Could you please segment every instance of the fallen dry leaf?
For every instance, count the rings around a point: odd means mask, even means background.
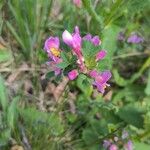
[[[24,150],[24,148],[23,147],[18,145],[14,145],[13,148],[12,146],[10,150]]]

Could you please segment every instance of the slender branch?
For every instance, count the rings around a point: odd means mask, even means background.
[[[142,53],[140,52],[136,52],[134,53],[129,53],[116,56],[113,57],[113,61],[114,60],[122,58],[130,57],[137,56],[146,55],[150,55],[150,53],[146,52]]]

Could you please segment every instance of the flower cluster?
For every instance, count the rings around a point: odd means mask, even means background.
[[[123,147],[124,150],[133,150],[133,144],[131,140],[129,138],[128,132],[124,131],[123,130],[121,138],[119,138],[116,136],[112,139],[104,140],[103,143],[103,147],[107,150],[119,150],[119,147]]]
[[[85,60],[84,54],[82,50],[83,48],[82,44],[85,42],[90,43],[93,47],[98,47],[101,43],[101,41],[98,36],[93,36],[90,34],[88,34],[83,37],[81,37],[80,32],[78,27],[76,26],[73,33],[71,33],[66,30],[63,32],[62,37],[63,41],[70,49],[72,56],[75,56],[76,58],[76,68],[74,68],[67,73],[69,79],[72,80],[76,79],[80,73],[82,73],[86,75],[92,79],[92,82],[93,86],[97,88],[99,92],[104,93],[106,87],[110,85],[108,83],[107,85],[107,81],[111,78],[111,72],[107,70],[108,71],[100,72],[98,71],[95,64],[95,67],[91,69],[86,65]],[[64,61],[62,57],[61,58],[61,53],[64,51],[60,49],[60,42],[58,37],[54,37],[50,36],[45,42],[44,49],[47,53],[49,58],[49,62],[48,63],[51,67],[52,69],[55,73],[55,75],[58,75],[62,73],[63,71],[63,69],[59,67],[59,64],[64,62],[62,61]],[[93,60],[96,64],[106,56],[107,52],[104,50],[98,50],[93,56]],[[95,51],[91,48],[90,49],[91,51]]]

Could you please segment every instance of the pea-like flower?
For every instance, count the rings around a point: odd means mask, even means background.
[[[52,36],[48,38],[45,42],[44,48],[46,52],[47,52],[49,57],[54,61],[58,61],[56,60],[60,59],[60,54],[61,50],[59,49],[60,41],[59,43],[59,38],[57,37],[52,37]]]
[[[76,79],[78,75],[78,71],[75,69],[71,71],[68,73],[68,77],[71,81],[72,80]]]
[[[78,59],[78,63],[81,70],[82,72],[85,68],[84,62],[84,58],[81,51],[82,41],[82,37],[81,39],[79,28],[76,26],[74,30],[74,33],[70,34],[72,33],[70,33],[66,30],[63,32],[62,37],[63,40],[65,44],[67,44],[70,48],[71,46],[72,50],[73,54],[74,54],[76,55]]]
[[[58,66],[57,68],[57,64],[61,62],[62,60],[60,57],[61,50],[59,49],[60,41],[59,43],[59,38],[57,37],[52,37],[52,36],[48,38],[45,42],[44,47],[44,49],[47,53],[49,55],[47,56],[51,59],[46,63],[51,66],[51,68],[55,73],[55,75],[57,75],[61,73],[61,70]]]
[[[98,91],[102,93],[102,95],[105,91],[105,88],[110,85],[106,83],[108,82],[107,81],[111,78],[111,72],[109,71],[105,71],[101,73],[100,73],[95,70],[91,71],[89,74],[93,79],[94,77],[94,81],[93,84],[96,88],[97,86]]]
[[[130,36],[129,37],[127,40],[128,43],[138,44],[143,42],[144,40],[144,39],[136,34],[133,34]]]

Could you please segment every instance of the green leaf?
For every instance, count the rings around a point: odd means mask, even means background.
[[[24,43],[23,42],[20,38],[16,31],[15,32],[15,28],[8,22],[6,22],[6,24],[8,28],[11,32],[18,42],[22,47],[24,50],[25,48]]]
[[[61,52],[61,58],[62,58],[64,62],[69,63],[69,56],[68,58],[67,53],[63,52]]]
[[[99,50],[100,50],[100,46],[95,46],[90,42],[85,40],[84,42],[83,40],[83,46],[82,51],[85,61],[86,66],[91,69],[96,67],[96,63],[97,65],[96,60],[96,55]]]
[[[129,81],[127,80],[126,80],[120,76],[117,69],[113,69],[113,74],[115,82],[120,86],[124,86],[123,87],[127,85]]]
[[[12,58],[12,56],[10,52],[6,49],[2,50],[1,48],[0,50],[0,63],[6,61],[13,59]]]
[[[0,103],[2,107],[3,111],[7,111],[6,110],[8,106],[8,100],[5,84],[4,86],[4,81],[1,75],[0,76]]]
[[[127,105],[121,108],[120,109],[118,113],[117,114],[119,117],[127,123],[137,127],[139,128],[143,128],[144,119],[143,119],[142,115],[144,114],[142,110],[140,110],[140,107],[136,107],[136,106],[129,104],[131,105]]]
[[[11,132],[10,129],[6,129],[2,131],[0,135],[0,149],[2,146],[6,146],[7,145],[9,140],[11,136]]]
[[[51,114],[49,120],[51,121],[50,125],[51,129],[53,135],[57,136],[62,134],[64,131],[64,127],[62,123],[61,118],[60,119],[59,115],[53,114]]]
[[[46,78],[49,79],[55,76],[55,75],[54,71],[51,71],[46,74]]]
[[[77,79],[77,85],[79,89],[83,92],[85,96],[90,97],[92,93],[93,90],[93,86],[89,83],[87,78],[84,74],[80,74]]]
[[[150,112],[147,112],[145,116],[144,117],[144,126],[147,131],[150,131]]]
[[[134,142],[134,144],[135,150],[149,150],[150,149],[150,145],[146,144],[141,142],[142,143],[138,142]]]
[[[103,70],[107,68],[107,67],[111,68],[112,66],[113,61],[112,58],[117,49],[117,36],[120,30],[121,29],[117,26],[113,25],[109,26],[103,31],[102,47],[102,49],[103,49],[107,51],[107,55],[106,55],[105,59],[99,62],[98,67]]]
[[[17,121],[18,115],[17,105],[19,100],[19,97],[15,97],[12,101],[8,108],[7,117],[7,123],[10,128],[10,129],[14,129],[15,125]]]
[[[97,150],[99,148],[99,144],[97,144],[98,138],[98,137],[97,133],[92,130],[91,128],[88,128],[84,130],[82,134],[82,137],[87,146],[87,149],[90,150]]]
[[[129,85],[124,88],[125,89],[117,90],[115,95],[114,93],[113,99],[113,102],[116,103],[120,101],[125,102],[132,102],[141,100],[144,96],[144,93],[142,92],[140,92],[144,90],[144,86],[143,86],[139,84],[134,84],[136,85]]]
[[[100,28],[103,28],[103,17],[102,16],[97,14],[92,4],[91,0],[82,0],[83,4],[87,11],[92,17],[96,22],[97,20],[97,24],[98,23]]]
[[[38,135],[44,136],[44,138],[46,134],[53,136],[57,136],[63,133],[64,129],[64,127],[62,123],[61,117],[58,115],[54,113],[48,114],[50,113],[41,112],[37,110],[34,108],[27,108],[23,110],[21,109],[19,109],[20,114],[25,123],[28,128],[31,128],[32,133],[34,133]],[[34,130],[33,128],[34,125]],[[38,134],[37,132],[38,129]]]
[[[60,69],[65,69],[69,64],[70,63],[62,62],[58,64],[57,63],[57,67],[62,68]]]

